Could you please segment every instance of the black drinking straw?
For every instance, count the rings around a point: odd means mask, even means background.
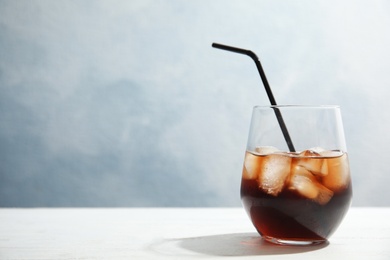
[[[250,50],[247,50],[230,46],[220,44],[216,43],[212,43],[212,47],[233,52],[242,54],[247,55],[253,59],[255,63],[261,78],[267,94],[269,99],[272,106],[276,106],[277,104],[273,95],[267,79],[259,59],[255,53]],[[295,152],[295,149],[282,116],[280,111],[277,107],[273,107],[276,116],[284,137],[290,152]]]

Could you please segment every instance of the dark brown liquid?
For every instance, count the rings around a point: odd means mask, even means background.
[[[286,189],[276,196],[270,195],[261,190],[256,179],[242,179],[241,188],[241,196],[243,204],[253,223],[258,232],[263,236],[287,240],[325,240],[335,231],[349,208],[352,196],[352,189],[350,183],[345,189],[335,193],[329,202],[325,205],[321,205],[294,192]]]

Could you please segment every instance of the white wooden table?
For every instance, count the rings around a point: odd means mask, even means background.
[[[296,247],[286,246],[276,246],[263,241],[256,232],[242,208],[57,208],[15,209],[1,208],[0,213],[0,259],[55,259],[198,259],[218,259],[226,257],[237,259],[373,259],[390,259],[390,208],[351,208],[340,227],[325,245]]]

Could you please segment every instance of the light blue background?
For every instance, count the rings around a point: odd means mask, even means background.
[[[269,104],[254,64],[248,57],[211,48],[213,41],[253,50],[260,58],[279,104],[337,104],[341,106],[353,178],[355,206],[390,206],[389,136],[390,68],[390,3],[384,0],[334,1],[305,0],[301,1],[172,1],[165,0],[99,1],[1,1],[0,6],[0,207],[59,206],[239,206],[239,184],[252,106]]]

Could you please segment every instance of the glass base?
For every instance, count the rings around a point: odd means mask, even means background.
[[[298,246],[302,246],[317,245],[323,243],[328,241],[326,239],[320,240],[301,240],[285,239],[281,239],[267,236],[263,236],[263,239],[274,244],[283,245]]]

